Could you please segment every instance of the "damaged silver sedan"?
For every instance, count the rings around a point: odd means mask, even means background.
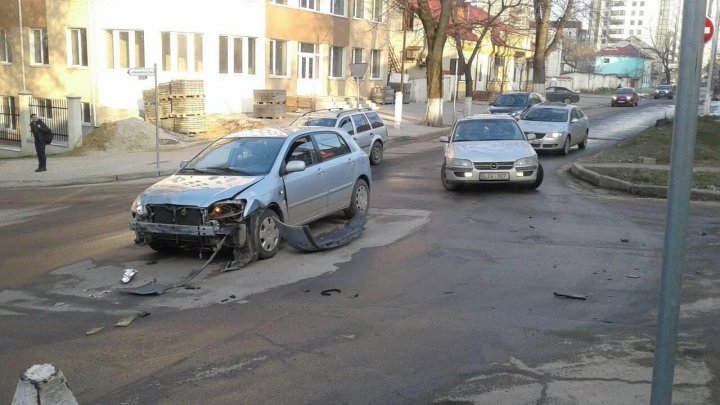
[[[217,140],[189,161],[182,164],[178,172],[146,189],[132,204],[130,228],[136,232],[136,244],[146,244],[158,251],[174,248],[185,248],[218,251],[222,249],[233,250],[235,260],[230,266],[240,267],[253,260],[270,258],[277,253],[282,231],[306,224],[340,211],[350,218],[365,217],[369,207],[371,171],[367,156],[344,131],[330,128],[310,128],[297,130],[261,129],[231,134]],[[348,235],[339,234],[341,240],[348,240]]]

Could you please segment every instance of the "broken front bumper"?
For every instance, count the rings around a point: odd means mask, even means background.
[[[223,233],[221,227],[216,230],[216,226],[210,225],[201,226],[153,223],[137,221],[133,221],[128,224],[130,229],[142,234],[147,233],[181,235],[204,236],[214,236],[218,234],[226,234],[227,232]]]

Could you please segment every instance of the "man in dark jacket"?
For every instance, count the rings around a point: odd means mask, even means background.
[[[45,150],[46,144],[44,138],[44,134],[52,132],[43,121],[38,118],[36,114],[30,114],[31,121],[30,126],[33,137],[39,165],[35,172],[41,172],[46,171],[46,155]]]

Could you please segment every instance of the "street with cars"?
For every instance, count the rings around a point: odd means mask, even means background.
[[[636,108],[611,109],[608,96],[583,97],[578,104],[537,103],[517,118],[489,114],[461,119],[443,135],[384,142],[379,166],[354,160],[360,149],[333,125],[309,126],[290,132],[230,138],[186,163],[178,174],[153,186],[157,179],[57,188],[7,189],[0,196],[0,201],[16,210],[1,217],[0,255],[4,258],[0,310],[3,347],[0,351],[0,402],[10,402],[18,373],[33,362],[50,362],[61,368],[81,403],[345,403],[354,404],[481,403],[587,403],[584,399],[605,398],[611,403],[647,403],[665,218],[665,200],[641,199],[593,187],[567,175],[567,166],[626,139],[661,118],[672,101],[643,99]],[[178,237],[152,239],[169,226],[139,225],[132,232],[127,223],[151,214],[190,218],[194,213],[160,210],[181,197],[216,214],[203,230],[240,239],[222,220],[250,210],[253,199],[292,225],[308,224],[314,235],[344,225],[348,216],[368,216],[362,236],[334,249],[309,254],[279,242],[275,233],[250,233],[267,259],[227,270],[224,263],[237,260],[232,250],[219,252],[214,262],[190,283],[158,295],[122,294],[119,281],[127,267],[137,270],[134,283],[150,281],[176,285],[206,263],[209,251],[163,249]],[[686,288],[683,302],[676,399],[682,403],[713,403],[720,395],[715,376],[720,367],[714,338],[719,318],[713,295],[716,288],[720,218],[716,203],[693,203],[690,214]],[[310,207],[317,182],[297,183],[297,204],[291,204],[287,179],[262,174],[273,172],[299,178],[339,156],[361,167],[324,194],[325,203]],[[141,311],[151,313],[126,327],[114,327],[116,320]],[[243,206],[228,204],[224,189],[244,190]],[[477,161],[513,163],[507,170],[478,168]],[[283,180],[288,191],[287,207],[275,200]],[[198,172],[214,175],[197,191]],[[136,246],[135,240],[145,237],[156,246]],[[244,183],[228,185],[238,170]],[[475,157],[491,149],[498,157]],[[96,327],[106,328],[89,336],[86,332]],[[263,153],[273,159],[252,160]]]

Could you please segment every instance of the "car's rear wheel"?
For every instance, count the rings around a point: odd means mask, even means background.
[[[569,153],[570,148],[571,136],[568,134],[563,145],[563,147],[561,150],[561,154],[564,155],[568,155]]]
[[[456,191],[458,187],[457,183],[451,181],[447,179],[446,171],[446,167],[443,163],[441,170],[441,180],[442,184],[446,190],[451,191]]]
[[[589,136],[589,131],[586,131],[586,135],[583,140],[582,142],[578,143],[579,150],[580,149],[585,149],[587,145]]]
[[[272,257],[278,252],[280,240],[280,234],[277,226],[278,216],[272,209],[265,209],[259,216],[256,228],[254,231],[254,235],[258,249],[258,258],[262,260]]]
[[[568,104],[569,104],[573,101],[570,98],[566,97],[563,99],[563,103]]]
[[[360,215],[366,215],[369,209],[369,204],[370,192],[369,187],[366,181],[362,179],[358,179],[355,184],[353,190],[350,204],[348,208],[344,210],[345,216],[349,218],[353,218]]]
[[[542,184],[544,177],[544,170],[542,166],[543,165],[538,164],[536,179],[529,187],[531,189],[536,189]]]
[[[370,163],[373,165],[377,165],[381,162],[383,155],[383,145],[381,142],[377,141],[375,142],[374,142],[371,148],[369,157],[370,159]]]

